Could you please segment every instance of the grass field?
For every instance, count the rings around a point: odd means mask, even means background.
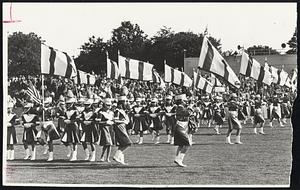
[[[291,155],[292,129],[290,125],[282,128],[276,127],[275,128],[265,127],[266,135],[254,135],[249,123],[243,128],[241,141],[245,144],[239,145],[229,145],[224,143],[225,141],[226,128],[221,129],[222,135],[214,135],[212,128],[200,128],[193,138],[194,144],[189,151],[183,162],[189,166],[185,168],[178,167],[173,163],[176,147],[165,143],[166,139],[166,135],[162,134],[161,139],[162,144],[154,145],[151,141],[151,135],[145,135],[145,144],[141,145],[134,144],[125,152],[125,158],[129,165],[124,167],[113,161],[109,163],[96,161],[92,163],[84,160],[83,146],[79,145],[77,162],[69,162],[66,157],[67,150],[59,141],[55,141],[54,150],[54,162],[46,162],[47,156],[42,154],[43,150],[41,146],[37,146],[37,160],[33,161],[23,161],[25,154],[22,143],[15,146],[15,161],[7,161],[6,172],[6,183],[34,183],[57,184],[121,184],[130,185],[135,184],[158,185],[288,185],[289,181],[291,166]],[[17,130],[19,143],[21,142],[22,132],[22,127]],[[101,147],[97,145],[97,159],[100,160]],[[134,143],[137,138],[136,136],[131,136]],[[113,155],[117,147],[113,147],[112,154]],[[235,135],[231,138],[235,141]]]

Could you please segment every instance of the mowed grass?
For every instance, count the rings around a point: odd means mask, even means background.
[[[78,146],[78,161],[74,162],[69,162],[66,157],[67,152],[67,148],[60,143],[60,141],[55,141],[54,150],[54,162],[46,162],[48,155],[43,155],[43,146],[37,145],[37,160],[33,161],[27,161],[23,160],[25,153],[21,141],[23,128],[18,128],[17,133],[19,144],[15,146],[15,161],[7,161],[6,172],[6,183],[34,183],[57,184],[117,184],[132,185],[136,184],[157,185],[288,185],[291,168],[291,155],[292,129],[290,125],[282,128],[278,127],[273,128],[265,127],[266,135],[254,135],[249,123],[243,128],[241,140],[245,144],[239,145],[236,144],[232,145],[225,144],[225,136],[227,129],[225,125],[221,130],[222,135],[214,135],[213,128],[200,128],[198,132],[193,136],[194,145],[190,148],[184,160],[188,167],[184,168],[178,167],[173,163],[176,147],[165,143],[167,138],[164,132],[161,136],[161,144],[155,146],[151,140],[151,135],[145,135],[143,145],[133,144],[125,153],[125,160],[129,165],[123,166],[113,161],[112,157],[116,150],[116,146],[112,148],[111,163],[103,162],[99,162],[102,147],[97,145],[97,161],[93,162],[83,161],[85,154],[81,145]],[[137,136],[131,136],[133,143],[137,140]],[[231,141],[235,140],[234,134]]]

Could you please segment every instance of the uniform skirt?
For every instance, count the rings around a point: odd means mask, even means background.
[[[55,140],[60,139],[60,135],[57,129],[52,121],[48,121],[46,122],[45,122],[42,128],[42,131],[45,132],[45,139],[43,140],[50,142],[48,141],[52,141]]]
[[[78,127],[76,123],[69,123],[71,124],[66,124],[64,133],[63,133],[61,141],[64,143],[75,143],[75,144],[79,143],[78,131]]]
[[[119,125],[114,125],[113,127],[115,135],[115,142],[117,146],[128,146],[132,144],[132,143],[127,132],[126,128],[126,124],[117,124]]]
[[[150,119],[150,120],[151,123],[149,128],[152,132],[152,130],[156,131],[164,129],[163,128],[161,120],[157,118],[153,118],[155,119]]]
[[[260,108],[255,110],[254,120],[254,124],[263,123],[265,121],[263,116],[262,109]]]
[[[166,120],[165,118],[164,123],[165,124],[167,133],[171,134],[172,136],[174,133],[174,128],[176,124],[176,121],[174,117],[170,117],[166,116]]]
[[[238,110],[238,120],[245,120],[246,118],[245,114],[240,110]]]
[[[65,124],[64,119],[60,118],[58,120],[58,128],[57,126],[59,133],[63,133],[63,132],[65,128]]]
[[[191,144],[190,140],[188,136],[188,121],[184,122],[177,121],[176,126],[175,124],[174,137],[174,145],[177,146],[190,146]]]
[[[97,129],[95,124],[85,125],[86,124],[81,124],[82,129],[82,133],[81,140],[79,141],[84,142],[95,143],[99,141],[99,133]]]
[[[141,118],[134,118],[133,121],[134,130],[137,134],[139,131],[144,131],[148,130],[148,125],[145,117]]]
[[[211,110],[207,109],[204,109],[203,112],[202,119],[207,119],[208,120],[212,118]]]
[[[237,117],[238,116],[238,112],[236,111],[229,111],[228,114],[228,119],[229,129],[241,129],[242,127],[240,122]]]
[[[7,145],[12,145],[17,144],[17,140],[15,127],[13,126],[11,126],[7,128]]]
[[[104,146],[113,145],[115,144],[114,132],[113,131],[112,126],[106,125],[100,125],[100,146]]]
[[[217,110],[214,114],[214,117],[213,118],[217,126],[218,125],[223,125],[224,123],[224,121],[222,117],[220,112],[218,111]]]
[[[38,132],[35,127],[30,127],[26,128],[25,126],[23,134],[23,140],[22,138],[23,143],[32,144],[37,142],[37,138],[36,136]]]

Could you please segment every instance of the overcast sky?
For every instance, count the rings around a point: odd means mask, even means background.
[[[79,48],[83,43],[88,41],[88,37],[93,35],[108,40],[112,34],[112,29],[119,27],[122,21],[129,21],[133,23],[137,23],[146,34],[151,37],[164,26],[170,27],[176,32],[187,31],[191,31],[195,33],[202,33],[207,25],[209,34],[221,40],[222,46],[222,50],[236,49],[237,45],[243,45],[247,47],[254,45],[267,45],[277,49],[281,48],[281,43],[286,42],[291,38],[295,30],[297,17],[296,7],[296,3],[12,3],[12,18],[22,20],[22,23],[12,24],[4,24],[4,27],[8,28],[9,32],[20,31],[24,33],[34,32],[43,38],[47,44],[75,56],[79,54]],[[4,19],[9,18],[9,9],[10,3],[3,5],[3,15]]]

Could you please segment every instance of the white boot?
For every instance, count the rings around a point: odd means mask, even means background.
[[[30,156],[30,151],[28,147],[26,150],[25,148],[26,157],[25,155],[24,160],[28,160],[29,159],[31,155]]]
[[[10,160],[14,160],[14,150],[11,150]]]
[[[236,136],[236,142],[234,143],[239,144],[243,144],[240,140],[240,136]]]
[[[113,160],[115,160],[117,162],[121,163],[122,162],[121,155],[122,154],[121,150],[117,150],[115,153],[114,157],[113,155]]]
[[[165,143],[170,143],[171,137],[172,136],[168,134],[167,137],[167,142]]]
[[[143,137],[140,137],[139,140],[138,144],[143,144]]]
[[[154,132],[152,132],[152,141],[154,141],[156,137],[156,136]]]
[[[85,149],[86,156],[84,160],[87,160],[85,161],[89,160],[90,153],[89,152],[88,148]]]
[[[263,127],[262,127],[260,128],[259,129],[259,133],[264,135],[265,134],[263,130]]]
[[[186,167],[187,166],[183,164],[183,160],[185,155],[184,153],[179,153],[177,157],[176,157],[174,161],[178,166],[182,167]]]
[[[70,161],[76,161],[77,159],[77,150],[74,150],[72,154],[72,159],[71,157]]]
[[[49,152],[49,157],[47,161],[53,161],[53,152]]]
[[[171,137],[171,139],[170,144],[173,145],[174,143],[174,137]]]
[[[7,150],[7,160],[11,160],[11,150]]]
[[[44,155],[48,153],[49,146],[48,148],[47,144],[46,146],[43,153]]]
[[[255,126],[253,129],[254,134],[257,134],[257,128]]]
[[[226,138],[226,143],[229,144],[233,144],[230,139],[230,136],[229,136],[227,137]]]
[[[271,121],[269,124],[269,125],[272,129],[273,127],[273,125]]]
[[[127,165],[129,164],[125,163],[125,160],[123,152],[121,152],[120,156],[121,160],[121,164],[123,165]]]
[[[156,136],[156,140],[155,144],[159,144],[160,142],[159,143],[160,137],[161,136]]]
[[[91,162],[95,162],[96,158],[96,150],[92,151],[91,159],[90,160]]]
[[[68,151],[67,158],[70,158],[72,153],[72,149],[71,146],[67,146]]]
[[[31,160],[35,160],[36,158],[36,147],[35,147],[32,152],[31,159]]]

